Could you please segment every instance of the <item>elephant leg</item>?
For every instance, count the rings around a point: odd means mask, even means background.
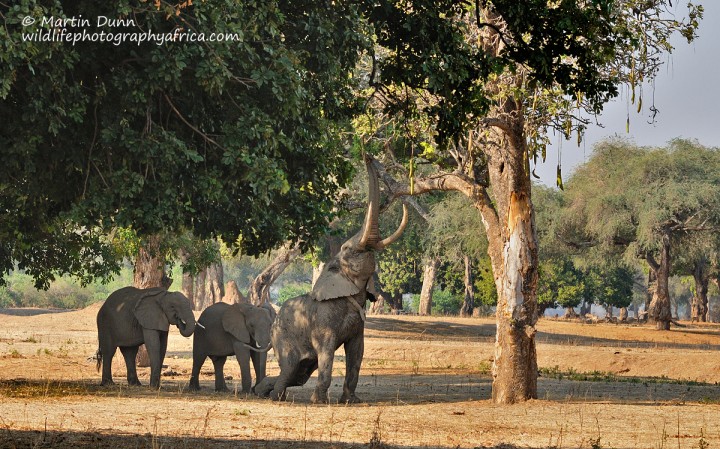
[[[132,347],[121,347],[120,349],[125,361],[127,373],[127,377],[128,385],[135,386],[141,385],[137,375],[136,364],[136,359],[139,347],[134,346]]]
[[[334,358],[334,352],[332,350],[332,346],[325,346],[331,348],[331,350],[325,350],[318,353],[318,378],[316,387],[311,397],[311,403],[326,403],[329,401],[328,394],[328,390],[330,386],[332,378],[332,370]]]
[[[265,398],[269,397],[274,388],[276,383],[277,377],[265,377],[261,382],[257,383],[253,389],[254,393],[261,398]]]
[[[297,374],[298,367],[300,360],[300,355],[293,351],[283,356],[281,351],[278,351],[278,362],[280,366],[280,375],[274,380],[272,391],[270,391],[269,396],[274,400],[280,400],[284,401],[287,397],[286,389]]]
[[[242,391],[244,393],[251,393],[251,389],[252,381],[250,367],[250,351],[239,343],[234,343],[233,345],[237,361],[240,367]]]
[[[364,352],[364,336],[363,333],[346,342],[344,346],[346,357],[346,370],[345,381],[343,387],[343,393],[340,399],[340,403],[352,403],[363,402],[355,395],[355,391],[359,378],[359,374]]]
[[[112,361],[117,349],[118,348],[110,344],[106,345],[101,345],[102,367],[102,372],[101,385],[106,386],[114,385],[114,382],[112,378]]]
[[[209,356],[212,362],[214,367],[215,377],[215,391],[220,392],[226,392],[230,390],[227,388],[224,376],[224,366],[226,362],[227,356]]]
[[[196,391],[200,390],[199,377],[200,371],[204,363],[207,356],[206,354],[194,351],[193,356],[193,363],[190,381],[189,386],[189,390]]]
[[[150,388],[160,388],[160,377],[163,359],[160,354],[164,354],[167,343],[167,332],[158,331],[149,329],[143,329],[144,340],[150,361],[151,372],[150,377]]]
[[[250,352],[250,358],[251,358],[255,374],[255,385],[257,385],[266,377],[266,373],[267,353]]]

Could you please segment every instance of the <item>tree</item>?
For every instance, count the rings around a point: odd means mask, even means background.
[[[575,316],[574,307],[578,306],[584,299],[590,299],[591,295],[590,285],[586,282],[586,277],[569,258],[555,258],[542,262],[539,269],[538,292],[538,306],[543,310],[548,307],[560,306],[566,309],[565,317]]]
[[[57,274],[74,274],[86,279],[109,276],[119,265],[103,236],[116,227],[132,228],[141,238],[190,230],[198,237],[220,236],[228,245],[238,244],[246,254],[259,254],[287,240],[309,246],[325,227],[337,194],[352,172],[338,139],[355,107],[352,78],[348,77],[367,41],[356,7],[344,4],[320,5],[291,2],[250,3],[222,0],[173,4],[163,2],[21,0],[2,6],[0,39],[11,44],[0,50],[4,68],[0,77],[0,146],[4,163],[0,167],[0,279],[17,264],[35,277],[39,286],[45,286]],[[96,17],[101,16],[131,19],[130,33],[149,30],[164,38],[175,32],[208,36],[212,33],[227,33],[223,42],[176,40],[138,42],[81,42],[74,45],[25,39],[22,33],[49,33],[41,17]],[[22,27],[22,17],[37,18],[35,25]]]
[[[716,188],[720,173],[720,153],[691,142],[678,140],[671,142],[667,148],[659,149],[640,148],[626,141],[614,140],[597,145],[592,158],[575,172],[568,185],[568,213],[585,235],[586,241],[578,243],[582,246],[596,246],[603,253],[623,254],[629,263],[639,257],[647,262],[655,282],[648,315],[656,321],[658,329],[668,329],[672,318],[668,283],[672,270],[672,249],[683,247],[677,243],[693,238],[709,239],[720,224],[720,191]]]
[[[468,197],[480,214],[489,243],[488,248],[498,291],[496,352],[493,368],[493,400],[499,403],[511,403],[537,397],[537,368],[535,347],[536,299],[538,252],[531,197],[530,160],[543,156],[547,137],[542,132],[553,126],[562,130],[568,137],[573,130],[581,131],[585,122],[578,118],[578,108],[597,113],[608,99],[618,94],[618,86],[625,82],[635,87],[639,80],[652,78],[659,68],[663,52],[671,50],[666,37],[679,30],[691,41],[703,9],[690,5],[688,21],[658,20],[667,1],[621,1],[561,2],[500,0],[461,2],[416,0],[410,2],[366,3],[366,7],[381,51],[377,51],[369,84],[376,89],[377,106],[398,119],[379,120],[374,137],[391,141],[397,127],[405,127],[405,137],[394,144],[378,144],[378,151],[389,152],[386,163],[392,171],[399,168],[395,161],[407,161],[409,172],[401,176],[411,181],[394,186],[396,195],[414,195],[436,190],[457,191]],[[415,163],[433,164],[436,170],[429,176],[416,176]],[[431,128],[435,143],[420,141],[417,129]]]

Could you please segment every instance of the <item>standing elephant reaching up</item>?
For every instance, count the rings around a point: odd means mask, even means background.
[[[272,342],[281,372],[277,378],[266,377],[255,389],[258,395],[271,397],[276,400],[285,399],[287,387],[304,385],[315,370],[319,371],[317,385],[311,397],[312,403],[327,402],[335,351],[343,344],[346,356],[346,375],[340,402],[360,402],[355,393],[364,351],[364,341],[365,303],[370,294],[366,291],[368,281],[375,271],[375,251],[381,250],[399,238],[407,223],[407,207],[403,204],[403,219],[397,231],[386,239],[381,240],[378,226],[379,204],[378,176],[370,156],[366,156],[366,164],[369,175],[369,192],[368,207],[363,227],[360,232],[343,244],[338,254],[325,265],[311,292],[305,295],[287,300],[280,310],[272,328]]]
[[[163,288],[140,289],[133,287],[126,287],[112,293],[101,307],[97,316],[99,348],[97,352],[97,368],[102,367],[102,385],[112,385],[112,360],[119,346],[127,367],[127,379],[129,385],[140,385],[137,374],[135,361],[139,346],[144,343],[147,349],[151,367],[150,386],[156,388],[160,386],[160,372],[167,348],[169,328],[171,324],[176,325],[184,337],[192,335],[196,325],[191,301],[180,292],[169,292]]]
[[[199,390],[199,372],[207,356],[212,360],[215,372],[215,391],[227,391],[223,370],[227,357],[234,354],[240,366],[241,372],[242,393],[251,393],[250,359],[252,361],[256,377],[256,383],[264,379],[266,374],[267,353],[271,347],[270,331],[276,312],[269,303],[259,307],[250,304],[240,303],[231,305],[226,303],[215,303],[204,310],[198,319],[198,323],[205,327],[195,331],[193,342],[193,365],[189,388],[193,390]]]

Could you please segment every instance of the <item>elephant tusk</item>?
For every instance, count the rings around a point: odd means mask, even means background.
[[[261,348],[261,347],[258,342],[256,342],[256,346],[257,348]]]
[[[188,324],[184,321],[185,320],[180,319],[179,321],[185,326]]]
[[[203,329],[206,329],[206,327],[200,323],[198,322],[196,322],[196,325]]]
[[[269,351],[272,347],[272,343],[269,343],[267,347],[258,349],[246,343],[243,343],[244,346],[253,351],[256,352],[264,353]]]

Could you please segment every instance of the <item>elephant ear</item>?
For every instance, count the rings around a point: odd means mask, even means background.
[[[250,335],[245,322],[246,316],[242,309],[242,304],[233,304],[225,311],[222,317],[222,326],[224,330],[234,336],[238,340],[244,343],[249,344],[251,340]]]
[[[360,290],[348,277],[344,275],[340,269],[339,264],[335,263],[328,263],[323,269],[312,289],[311,296],[318,301],[323,301],[358,294]]]
[[[166,291],[162,289],[153,289],[143,295],[134,307],[133,312],[140,324],[143,328],[164,331],[169,331],[169,321],[164,312],[159,302],[163,297]]]

